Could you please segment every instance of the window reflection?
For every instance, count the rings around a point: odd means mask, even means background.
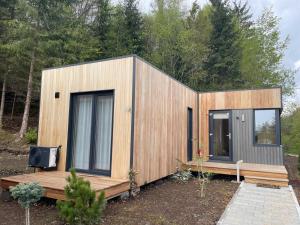
[[[271,109],[269,110],[255,110],[255,143],[258,144],[277,144],[276,141],[276,123],[279,121],[276,121],[276,111],[275,109]]]

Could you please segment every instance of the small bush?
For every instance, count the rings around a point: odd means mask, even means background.
[[[40,200],[40,199],[43,195],[44,189],[37,183],[26,183],[22,184],[18,184],[17,186],[9,188],[13,198],[18,200],[18,202],[21,206],[21,207],[25,208],[26,224],[26,225],[30,225],[30,218],[29,209],[31,204],[36,202]]]
[[[38,137],[37,130],[36,128],[29,128],[25,135],[26,141],[30,144],[36,144],[37,142]]]
[[[73,225],[92,225],[99,224],[100,218],[103,210],[105,206],[105,201],[104,192],[101,192],[97,198],[96,193],[91,189],[90,182],[83,180],[83,178],[77,176],[74,169],[71,169],[71,175],[67,179],[68,183],[64,190],[66,198],[66,201],[57,201],[57,208],[59,209],[59,213],[62,219],[64,219],[68,224]]]
[[[9,188],[13,198],[18,200],[18,203],[24,208],[29,208],[31,204],[36,202],[39,201],[43,194],[43,188],[37,183],[31,182],[33,183],[28,183],[18,184],[17,186]]]
[[[192,175],[190,167],[188,170],[179,170],[171,177],[174,179],[181,182],[186,182],[192,178]]]

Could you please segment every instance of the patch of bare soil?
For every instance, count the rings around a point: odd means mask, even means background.
[[[15,154],[4,151],[1,151],[0,154],[0,177],[3,177],[12,175],[21,174],[29,172],[33,172],[31,168],[27,168],[28,156],[29,155],[19,154]]]
[[[131,198],[125,201],[118,199],[109,201],[105,210],[102,220],[102,224],[117,225],[159,225],[192,224],[211,225],[216,223],[235,192],[238,185],[227,180],[216,179],[211,181],[208,185],[206,191],[206,196],[200,199],[197,187],[197,182],[195,179],[183,184],[175,182],[170,179],[166,179],[158,184],[151,184],[145,187],[136,198]],[[44,225],[48,224],[59,225],[63,224],[60,220],[54,202],[50,203],[44,201],[32,207],[31,214],[32,224],[37,225]],[[0,224],[7,225],[22,224],[24,220],[24,212],[15,201],[9,202],[5,202],[0,200]]]
[[[289,184],[292,185],[293,188],[295,192],[295,193],[299,203],[300,201],[300,179],[298,169],[298,158],[299,157],[286,155],[284,159],[284,163],[288,172],[289,176]]]
[[[10,132],[12,131],[1,130],[0,128],[0,152],[7,152],[15,154],[27,154],[29,151],[29,145],[25,142],[27,141],[23,140],[16,142],[16,134],[12,133]]]
[[[179,183],[169,178],[157,182],[143,187],[139,195],[135,198],[131,198],[125,201],[118,199],[114,199],[109,201],[103,215],[102,224],[109,225],[171,225],[177,225],[194,224],[209,225],[216,224],[222,213],[238,187],[237,183],[232,183],[228,177],[215,176],[213,180],[208,184],[205,191],[207,195],[203,198],[199,198],[199,187],[196,179],[192,179],[186,183]],[[55,207],[55,201],[42,200],[31,208],[31,222],[35,225],[61,225],[63,224],[59,218],[57,209]],[[5,151],[0,151],[0,177],[23,173],[32,172],[32,169],[27,168],[28,155],[12,153]],[[6,225],[25,224],[24,211],[20,207],[16,201],[7,201],[0,200],[0,225]]]
[[[203,199],[199,197],[198,184],[196,178],[184,184],[175,182],[169,179],[162,182],[158,185],[151,185],[143,190],[137,198],[126,201],[118,201],[108,204],[103,220],[103,224],[111,224],[115,225],[119,224],[134,225],[159,224],[170,225],[180,224],[184,225],[192,224],[211,225],[217,222],[236,190],[238,185],[228,180],[223,180],[218,177],[210,182],[207,186],[206,191],[206,195]]]

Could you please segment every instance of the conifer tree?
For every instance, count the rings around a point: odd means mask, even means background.
[[[98,224],[103,210],[105,206],[105,199],[104,192],[101,192],[97,198],[95,191],[94,192],[91,188],[90,182],[83,180],[83,178],[77,176],[74,169],[70,169],[71,175],[67,179],[68,183],[64,190],[66,198],[66,201],[58,201],[57,206],[59,210],[60,215],[68,224],[73,225],[94,225]]]
[[[141,55],[143,54],[144,48],[143,26],[143,19],[141,14],[137,7],[138,1],[136,0],[125,0],[124,5],[124,11],[125,21],[126,31],[127,41],[125,45],[125,46],[128,50],[129,53]]]
[[[110,4],[110,0],[98,0],[95,2],[96,8],[96,13],[95,18],[93,22],[93,32],[97,40],[99,52],[100,52],[100,58],[106,58],[111,56],[109,45],[110,34],[111,30],[112,16],[112,7]]]
[[[226,1],[220,0],[210,0],[213,8],[213,11],[210,18],[212,26],[212,30],[209,43],[210,52],[206,61],[204,67],[207,73],[206,84],[210,86],[211,89],[222,89],[235,88],[239,87],[242,83],[240,69],[240,59],[241,51],[238,40],[238,34],[235,28],[235,24],[232,15],[231,11]]]

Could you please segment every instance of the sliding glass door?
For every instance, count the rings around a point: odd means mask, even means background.
[[[91,173],[95,174],[110,175],[111,171],[112,134],[113,124],[113,91],[106,91],[104,92],[100,92],[81,94],[73,94],[71,97],[71,108],[69,134],[68,162],[68,168],[73,167],[79,171]]]

